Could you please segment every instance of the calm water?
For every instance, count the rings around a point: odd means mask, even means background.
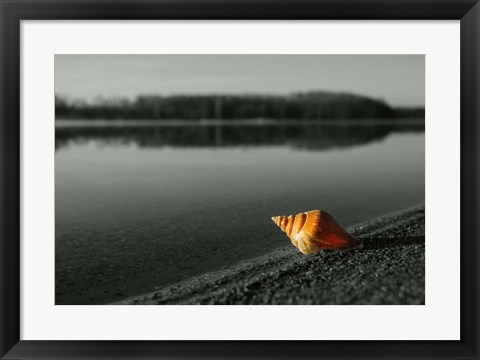
[[[225,125],[131,126],[120,124],[116,126],[56,126],[56,304],[94,304],[111,302],[125,297],[148,292],[195,275],[221,268],[289,244],[289,240],[270,219],[272,215],[289,214],[319,208],[327,210],[341,223],[347,226],[424,202],[425,158],[423,125],[393,125],[383,124],[357,125],[265,125],[229,126]]]

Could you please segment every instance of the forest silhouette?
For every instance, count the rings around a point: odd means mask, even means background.
[[[298,120],[347,119],[379,119],[424,117],[424,108],[393,108],[384,101],[354,94],[317,91],[313,92],[296,93],[284,96],[272,95],[179,95],[171,96],[149,95],[141,95],[132,100],[121,98],[99,99],[92,103],[76,100],[70,100],[59,95],[55,96],[55,114],[57,119],[100,119],[104,120],[117,119],[143,119],[152,120],[173,119],[192,120],[211,119],[234,120],[251,119]]]

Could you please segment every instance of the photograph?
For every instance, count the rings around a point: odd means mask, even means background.
[[[425,305],[425,55],[414,54],[60,54],[54,54],[55,112],[55,305]]]

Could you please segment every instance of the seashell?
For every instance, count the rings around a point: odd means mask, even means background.
[[[340,225],[335,220],[330,214],[322,210],[314,210],[288,216],[276,216],[271,218],[291,240],[292,244],[300,250],[304,254],[316,254],[323,250],[336,250],[357,248],[363,246],[363,242],[357,239],[350,234]]]

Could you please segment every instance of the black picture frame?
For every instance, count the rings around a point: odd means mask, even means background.
[[[1,263],[0,352],[1,359],[48,359],[52,358],[99,359],[113,358],[128,359],[188,359],[193,358],[246,359],[304,359],[369,359],[373,358],[406,359],[446,358],[453,359],[479,359],[479,212],[479,127],[480,5],[475,0],[309,0],[223,0],[126,0],[113,1],[109,0],[0,0],[1,32],[0,58],[1,62],[0,130],[1,158],[0,177],[1,181],[0,196]],[[22,20],[44,20],[191,19],[222,20],[237,19],[282,19],[301,20],[305,19],[352,20],[395,20],[402,19],[441,20],[452,19],[461,21],[461,340],[457,341],[24,341],[20,339],[20,145],[20,24]]]

